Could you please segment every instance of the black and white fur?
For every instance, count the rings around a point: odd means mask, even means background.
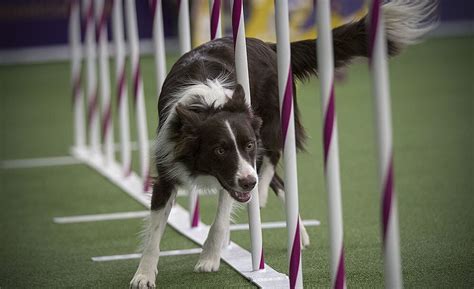
[[[246,104],[243,88],[236,83],[235,74],[233,42],[231,38],[223,38],[206,43],[182,56],[174,65],[164,83],[158,104],[159,122],[155,159],[158,177],[153,187],[150,218],[144,242],[143,255],[136,273],[130,284],[131,288],[154,288],[155,284],[161,239],[177,190],[209,190],[219,192],[219,201],[216,215],[195,270],[201,272],[218,271],[220,263],[220,252],[229,230],[230,215],[234,201],[244,203],[249,201],[251,190],[257,185],[261,205],[265,206],[270,186],[273,190],[284,203],[284,184],[281,177],[274,171],[279,161],[282,147],[278,94],[276,45],[251,38],[247,39],[251,100],[251,108]],[[407,44],[412,44],[432,28],[431,16],[436,8],[436,2],[427,0],[396,0],[383,5],[389,55],[397,55]],[[354,57],[368,57],[366,18],[347,24],[333,30],[335,67],[347,66]],[[317,74],[316,41],[312,39],[291,43],[291,62],[293,74],[297,80],[303,80]],[[295,125],[298,150],[304,148],[305,132],[300,120],[294,84]],[[310,243],[306,230],[302,226],[302,245],[306,246]]]

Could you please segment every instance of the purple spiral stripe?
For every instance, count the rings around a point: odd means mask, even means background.
[[[72,0],[69,2],[68,9],[68,16],[70,17],[72,13],[73,9],[73,6],[75,6],[77,1],[76,0]]]
[[[243,4],[241,0],[236,0],[233,2],[232,17],[232,27],[233,33],[234,47],[234,51],[236,46],[237,40],[238,30],[239,30],[241,14],[242,10],[242,6]]]
[[[157,0],[150,0],[149,2],[151,14],[152,14],[152,19],[153,21],[151,22],[154,22],[155,18],[155,14],[157,5]]]
[[[325,169],[327,169],[327,163],[334,130],[335,116],[336,115],[335,108],[335,102],[334,83],[332,80],[331,83],[330,92],[328,102],[325,113],[323,138],[324,144],[324,157]],[[344,288],[345,282],[345,275],[344,254],[344,250],[342,245],[335,279],[334,286],[335,289],[340,289]]]
[[[122,102],[122,98],[124,97],[126,81],[125,80],[125,65],[123,65],[121,70],[119,76],[117,84],[117,105],[120,106]]]
[[[94,88],[92,94],[91,98],[90,96],[90,101],[88,105],[88,113],[87,122],[89,129],[90,127],[92,122],[93,116],[94,118],[97,110],[97,95],[96,88]],[[93,5],[93,1],[91,0],[88,7],[87,6],[86,19],[86,29],[90,29],[90,28],[94,29],[94,27],[90,27],[90,24],[92,24],[93,16],[93,10],[94,12]]]
[[[87,123],[89,128],[90,128],[92,123],[92,119],[96,117],[97,109],[97,94],[95,89],[90,99],[90,101],[88,105],[88,112]]]
[[[384,246],[388,228],[388,226],[391,213],[393,199],[394,197],[394,187],[393,158],[391,157],[388,165],[384,172],[386,172],[382,195],[382,218],[383,234]],[[376,37],[379,28],[380,16],[380,9],[381,5],[380,0],[373,0],[371,7],[371,14],[369,32],[369,59],[371,63],[372,63]]]
[[[390,216],[392,207],[392,203],[394,196],[394,183],[393,162],[393,158],[391,158],[388,165],[387,169],[387,173],[384,186],[382,198],[382,210],[383,230],[383,234],[384,246],[387,233]]]
[[[193,228],[198,227],[199,223],[199,214],[200,216],[199,207],[200,209],[199,202],[199,198],[197,198],[195,204],[193,215],[191,226]]]
[[[103,116],[102,125],[102,139],[105,140],[109,133],[112,119],[112,113],[111,102],[109,101],[108,105],[107,103],[106,109]]]
[[[127,167],[124,173],[125,178],[126,177],[129,177],[131,175],[132,171],[132,160],[130,160],[130,162]]]
[[[345,271],[344,258],[344,254],[343,245],[341,248],[340,257],[337,270],[336,277],[335,281],[334,286],[335,289],[343,289],[345,284]]]
[[[291,253],[290,258],[289,271],[290,289],[291,289],[295,288],[298,276],[298,273],[300,269],[299,264],[300,266],[301,248],[300,235],[299,220],[299,216],[296,221],[297,225],[296,227],[294,239]]]
[[[83,16],[81,23],[81,38],[85,38],[85,35],[89,29],[89,24],[91,23],[93,15],[93,5],[92,0],[91,1],[88,7],[87,8],[86,12]]]
[[[292,86],[293,88],[292,73],[291,68],[289,68],[288,76],[282,105],[281,116],[281,123],[282,135],[283,143],[285,143],[290,119],[292,111],[293,101],[293,93]]]
[[[221,5],[221,0],[214,0],[211,13],[211,19],[210,23],[211,27],[210,26],[211,36],[211,40],[214,40],[216,37],[218,26],[219,21],[220,17]]]
[[[260,271],[261,270],[265,269],[265,265],[264,256],[263,247],[262,249],[260,262],[259,267]]]
[[[80,5],[79,0],[71,0],[68,6],[68,13],[69,17],[71,17],[73,10],[81,8],[80,7]]]
[[[99,21],[96,26],[96,41],[98,42],[102,36],[102,34],[106,25],[107,21],[107,15],[106,11],[105,6],[104,6],[100,15]]]
[[[334,83],[332,80],[331,84],[330,93],[327,107],[325,112],[324,127],[323,137],[324,145],[324,159],[325,167],[327,167],[327,163],[333,132],[334,128],[335,114],[335,104],[334,87]]]
[[[369,32],[369,45],[368,49],[369,55],[369,60],[371,64],[373,56],[374,51],[376,35],[378,31],[379,27],[380,13],[380,7],[381,5],[380,0],[373,0],[371,4],[371,8]]]
[[[134,97],[134,101],[136,105],[138,98],[138,91],[141,81],[141,77],[140,64],[138,63],[134,72],[134,77],[133,82],[134,88],[133,86]]]
[[[86,25],[90,24],[93,18],[94,9],[93,6],[93,0],[90,0],[89,5],[87,8],[86,17]]]

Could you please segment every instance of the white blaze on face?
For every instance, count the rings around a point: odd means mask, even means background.
[[[258,176],[256,171],[253,165],[252,165],[246,160],[241,156],[235,135],[234,134],[228,121],[225,121],[228,130],[232,140],[233,140],[234,144],[238,157],[238,169],[236,173],[235,180],[235,184],[238,185],[238,180],[241,179],[251,176],[258,182]]]

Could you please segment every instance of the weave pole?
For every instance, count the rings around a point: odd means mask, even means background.
[[[221,0],[211,0],[210,3],[210,39],[211,41],[222,37],[221,24]],[[226,235],[223,242],[223,248],[227,247],[230,243],[230,230],[226,232]],[[198,198],[197,194],[196,197]]]
[[[162,10],[162,0],[150,0],[151,11],[153,16],[153,36],[154,52],[156,79],[156,94],[157,100],[160,94],[162,86],[166,77],[166,66],[165,45]]]
[[[221,20],[221,0],[211,0],[210,11],[210,32],[211,40],[217,39],[222,37]]]
[[[97,23],[96,34],[99,47],[98,53],[99,67],[99,76],[102,105],[102,139],[104,144],[105,160],[106,164],[109,165],[113,163],[115,159],[114,143],[113,132],[112,111],[110,80],[109,60],[108,49],[107,24],[108,16],[109,16],[105,8],[105,4],[104,0],[94,0]]]
[[[334,65],[333,44],[331,24],[331,15],[330,0],[317,0],[317,27],[318,31],[317,52],[321,90],[321,95],[323,114],[323,133],[324,159],[326,183],[326,188],[328,195],[328,216],[330,236],[330,255],[331,287],[339,289],[346,288],[344,260],[343,237],[343,227],[341,197],[341,187],[339,161],[339,151],[337,121],[335,106],[334,79]]]
[[[123,9],[121,0],[113,0],[113,13],[112,17],[113,25],[113,35],[115,46],[115,66],[117,102],[120,132],[120,145],[121,167],[123,176],[125,177],[130,175],[132,168],[131,158],[130,135],[129,113],[128,96],[126,77],[125,58],[125,49],[123,25]]]
[[[222,37],[221,22],[221,0],[211,0],[210,3],[210,39],[211,41]],[[224,239],[223,244],[223,248],[227,247],[230,243],[230,230],[228,230]]]
[[[248,68],[246,42],[243,8],[243,4],[242,0],[233,0],[232,11],[232,24],[234,47],[236,72],[238,84],[241,84],[244,90],[247,104],[251,106],[250,90]],[[248,206],[249,225],[251,242],[252,264],[253,271],[264,269],[264,261],[261,226],[258,192],[258,188],[256,186],[251,193],[252,198]]]
[[[130,50],[131,68],[133,83],[133,88],[135,111],[137,126],[140,163],[140,173],[143,183],[143,191],[148,192],[150,188],[149,171],[150,160],[149,153],[148,133],[147,129],[143,82],[141,76],[139,56],[138,31],[136,17],[135,0],[126,0],[125,2],[127,26],[127,32]]]
[[[178,0],[178,27],[179,45],[181,56],[191,50],[191,40],[189,14],[189,0]],[[199,203],[199,199],[198,190],[193,189],[187,193],[189,193],[188,202],[188,206],[190,214],[190,224],[191,228],[195,228],[199,226],[200,216]]]
[[[69,39],[71,55],[71,81],[73,102],[74,122],[74,149],[80,149],[84,148],[86,143],[84,111],[84,97],[82,89],[82,76],[81,78],[82,70],[81,65],[82,51],[81,43],[80,6],[79,0],[72,0],[70,4],[69,33]]]
[[[181,56],[191,50],[191,36],[190,32],[189,9],[189,0],[178,0],[178,11],[179,9],[178,18],[178,24],[179,44]]]
[[[100,153],[100,133],[97,93],[96,59],[95,27],[94,10],[93,0],[84,0],[83,2],[85,10],[85,36],[87,60],[87,126],[89,133],[89,143],[92,154],[97,155]]]
[[[288,247],[289,275],[289,288],[303,288],[302,264],[301,259],[301,247],[299,223],[298,187],[297,176],[296,145],[294,121],[293,92],[293,84],[291,66],[291,55],[289,31],[289,22],[288,1],[284,0],[276,0],[275,5],[276,12],[275,14],[277,41],[278,82],[280,103],[281,121],[282,137],[284,148],[283,152],[285,181],[286,218],[288,231]]]
[[[374,99],[374,103],[376,122],[376,133],[378,152],[378,166],[379,182],[381,193],[382,233],[384,258],[385,288],[402,288],[401,262],[400,257],[398,220],[397,203],[395,195],[394,186],[392,131],[390,102],[386,39],[383,15],[381,8],[382,3],[378,0],[374,0],[370,3],[369,22],[369,54],[370,66],[372,74],[372,84]]]

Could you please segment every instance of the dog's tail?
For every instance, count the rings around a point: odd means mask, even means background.
[[[386,28],[388,54],[391,56],[397,55],[404,48],[408,45],[416,43],[428,32],[434,28],[437,22],[436,12],[437,8],[437,1],[433,0],[395,0],[383,4],[382,9]],[[348,65],[355,57],[368,57],[368,42],[367,15],[360,20],[343,25],[333,30],[334,52],[334,57],[335,67],[342,67]],[[313,39],[294,42],[291,43],[291,61],[293,74],[300,80],[308,79],[312,75],[317,75],[318,65],[316,50],[317,40]],[[272,49],[276,52],[276,44],[271,44]]]

